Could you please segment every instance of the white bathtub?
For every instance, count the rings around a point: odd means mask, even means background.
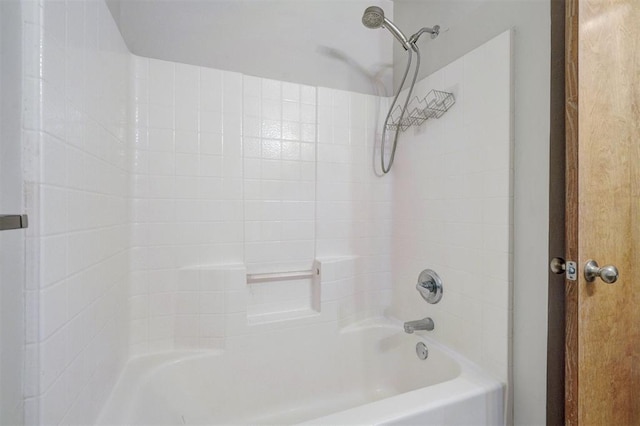
[[[424,336],[404,334],[398,321],[375,320],[340,330],[325,324],[227,339],[225,351],[190,353],[174,353],[141,357],[133,360],[126,367],[98,419],[97,424],[161,425],[176,424],[312,424],[340,425],[363,424],[476,425],[504,425],[504,385],[486,375],[464,358]],[[429,358],[423,361],[416,356],[415,346],[418,341],[424,341],[429,349]]]

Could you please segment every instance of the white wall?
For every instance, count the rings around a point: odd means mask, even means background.
[[[385,30],[369,30],[361,24],[362,13],[366,7],[373,4],[382,6],[391,18],[393,12],[392,3],[388,0],[315,1],[277,0],[265,2],[246,0],[202,1],[133,1],[107,0],[131,52],[138,55],[225,70],[266,78],[315,86],[322,86],[373,94],[381,94],[391,86],[392,69],[391,60],[392,38]]]
[[[21,424],[23,419],[22,406],[24,351],[24,314],[25,230],[13,230],[0,232],[0,424]],[[21,134],[21,96],[20,91],[22,83],[22,29],[20,1],[2,1],[0,5],[0,198],[0,214],[16,214],[23,213]]]
[[[422,26],[438,24],[448,30],[435,40],[424,37],[419,43],[424,59],[423,75],[439,68],[494,36],[510,28],[515,32],[514,50],[515,68],[514,222],[514,393],[514,423],[519,424],[544,424],[546,420],[546,375],[541,373],[546,370],[548,222],[550,39],[550,2],[546,0],[487,0],[453,1],[435,0],[427,2],[398,0],[395,4],[395,22],[409,32]],[[403,66],[401,49],[395,48],[396,75]]]
[[[127,306],[129,227],[129,197],[128,92],[129,54],[104,1],[23,1],[24,49],[23,123],[25,197],[30,218],[27,242],[26,323],[27,331],[25,397],[25,423],[30,424],[91,424],[127,358]]]

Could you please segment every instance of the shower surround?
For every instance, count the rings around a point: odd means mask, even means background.
[[[27,377],[25,383],[25,421],[30,424],[92,424],[129,357],[172,349],[225,349],[227,338],[325,324],[343,326],[368,317],[394,313],[401,320],[431,314],[436,322],[436,336],[507,382],[509,333],[509,236],[495,240],[495,250],[506,254],[507,263],[494,264],[507,278],[490,283],[507,299],[494,316],[491,303],[480,299],[469,275],[441,260],[436,252],[423,252],[416,246],[423,242],[432,247],[451,237],[458,242],[444,247],[449,257],[455,246],[470,254],[482,249],[475,240],[465,239],[463,228],[475,234],[477,228],[446,220],[435,242],[420,236],[436,222],[422,221],[421,210],[428,220],[435,208],[442,215],[459,212],[469,198],[469,205],[491,207],[493,194],[461,192],[452,198],[423,196],[416,180],[397,169],[385,178],[376,177],[373,169],[375,144],[388,99],[325,88],[312,87],[130,55],[103,1],[23,1],[24,26],[23,120],[25,198],[32,225],[27,232]],[[459,102],[448,114],[448,127],[491,99],[500,106],[487,112],[485,119],[509,110],[510,98],[494,98],[481,88],[501,88],[510,92],[509,34],[503,35],[494,47],[500,53],[498,65],[477,54],[464,59],[464,69],[447,67],[441,80],[430,81],[455,94]],[[446,290],[440,309],[425,305],[412,287],[422,267],[442,267]],[[320,278],[294,284],[295,281],[246,285],[246,273],[320,269]],[[509,183],[510,155],[476,163],[442,163],[490,176],[494,170],[500,172],[499,181]],[[406,163],[420,175],[419,130],[415,139],[402,136],[396,167]],[[510,186],[500,186],[500,230],[509,229]],[[427,146],[454,146],[461,134],[436,130]],[[496,139],[481,132],[465,133],[466,142],[480,147]],[[419,180],[437,193],[437,176],[425,176]],[[481,338],[499,342],[493,350],[477,338],[478,324],[482,324]],[[426,133],[443,126],[442,121],[425,123]],[[407,237],[407,223],[415,224],[417,239]],[[510,150],[509,117],[501,125],[506,126],[506,150]],[[500,68],[500,74],[474,73],[473,70]],[[482,322],[474,322],[466,312],[479,314]],[[419,210],[408,204],[411,199],[421,200]]]

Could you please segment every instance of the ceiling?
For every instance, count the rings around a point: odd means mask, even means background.
[[[142,56],[239,72],[246,74],[292,82],[376,94],[387,91],[391,85],[393,40],[385,31],[369,30],[360,23],[364,8],[373,4],[383,7],[390,16],[394,5],[388,0],[192,0],[106,0],[127,45],[132,53]]]

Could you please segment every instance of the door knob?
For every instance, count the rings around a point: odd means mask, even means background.
[[[600,277],[605,283],[612,284],[616,282],[618,278],[619,274],[618,269],[613,265],[607,265],[601,268],[598,265],[596,261],[592,260],[588,260],[585,265],[584,270],[584,275],[587,282],[591,282],[595,281],[596,277]]]
[[[566,263],[564,259],[559,257],[555,257],[551,260],[550,264],[550,268],[553,273],[557,274],[561,274],[565,273],[566,269]]]

